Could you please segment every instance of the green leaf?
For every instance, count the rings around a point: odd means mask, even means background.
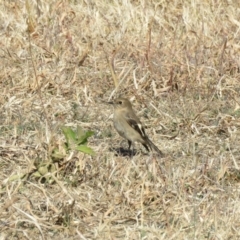
[[[47,174],[49,171],[49,166],[47,165],[42,165],[44,166],[41,166],[38,168],[38,172],[43,176]]]
[[[89,137],[92,137],[90,136],[94,135],[94,133],[95,132],[91,131],[84,132],[80,126],[78,126],[77,129],[77,145],[82,144],[86,144]]]
[[[87,154],[94,155],[95,155],[95,153],[92,148],[89,147],[85,145],[79,145],[81,146],[77,146],[76,149],[77,150]]]
[[[38,179],[38,178],[42,177],[42,173],[41,175],[39,172],[35,172],[31,175],[33,176]]]
[[[77,143],[76,142],[76,133],[69,127],[64,126],[60,129],[62,129],[63,133],[65,136],[68,146],[69,147],[73,144]]]
[[[84,137],[85,133],[82,128],[83,127],[77,126],[76,135],[77,133],[77,138],[80,139],[83,135]]]
[[[16,181],[14,180],[19,180],[24,177],[25,174],[21,174],[17,175],[13,175],[9,177],[8,181],[11,182]]]
[[[54,148],[51,154],[51,157],[53,162],[57,162],[61,160],[66,156],[69,149],[68,149],[66,145],[68,144],[64,143],[61,147],[60,145],[58,150],[58,148]]]
[[[86,146],[89,137],[90,137],[95,134],[94,133],[93,131],[88,131],[84,132],[82,128],[79,126],[78,126],[76,131],[74,131],[69,127],[64,126],[61,128],[65,137],[67,142],[65,143],[66,145],[66,152],[71,149],[73,150],[74,149],[85,153],[88,154],[94,155],[95,154],[93,150],[89,147]],[[54,152],[53,150],[52,157],[53,157],[61,159],[63,153],[61,153],[55,150]]]

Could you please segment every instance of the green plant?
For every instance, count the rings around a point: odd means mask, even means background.
[[[90,155],[94,155],[95,153],[92,148],[87,146],[88,138],[92,136],[95,133],[92,131],[88,131],[84,132],[82,128],[78,126],[75,132],[71,127],[62,126],[62,130],[66,140],[64,143],[58,144],[53,147],[49,159],[44,161],[36,161],[34,165],[35,167],[31,172],[20,177],[23,178],[27,178],[31,175],[38,179],[42,179],[43,182],[47,181],[49,183],[53,183],[54,181],[53,175],[58,171],[58,167],[61,166],[61,168],[67,164],[64,160],[68,154],[72,151],[79,151]]]
[[[87,146],[88,138],[92,136],[95,133],[92,131],[88,131],[84,132],[82,128],[79,125],[76,130],[76,131],[73,130],[69,127],[63,126],[62,129],[64,135],[66,139],[66,141],[65,146],[67,151],[72,150],[76,150],[90,155],[94,155],[95,153],[92,148],[91,148]]]

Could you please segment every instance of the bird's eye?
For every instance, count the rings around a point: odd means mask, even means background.
[[[121,105],[122,103],[122,101],[117,102]]]

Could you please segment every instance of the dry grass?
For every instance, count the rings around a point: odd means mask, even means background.
[[[240,239],[240,190],[239,186],[240,172],[239,86],[240,74],[240,2],[226,0],[150,1],[108,0],[90,1],[27,0],[23,1],[0,1],[1,86],[0,151],[1,164],[0,239],[232,239]],[[122,140],[113,129],[111,119],[112,109],[102,102],[119,95],[128,96],[147,128],[147,132],[153,141],[165,154],[164,158],[158,159],[153,155],[147,154],[137,145],[138,153],[132,157],[116,155],[115,149],[122,145]],[[51,151],[61,145],[65,138],[59,128],[64,125],[75,127],[79,125],[95,132],[89,144],[97,154],[93,157],[74,152],[69,153],[62,163],[54,163],[55,171],[47,173],[55,182],[36,178],[32,175],[42,163],[52,162]]]

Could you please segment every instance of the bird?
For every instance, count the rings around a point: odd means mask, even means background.
[[[158,155],[162,157],[163,155],[162,151],[152,142],[146,134],[145,130],[140,120],[135,113],[132,107],[131,103],[128,99],[123,97],[119,97],[109,103],[113,105],[114,106],[114,110],[113,123],[114,127],[121,137],[127,139],[128,143],[128,149],[130,150],[133,143],[136,142],[140,142],[145,148],[148,152],[153,150],[158,153]]]

